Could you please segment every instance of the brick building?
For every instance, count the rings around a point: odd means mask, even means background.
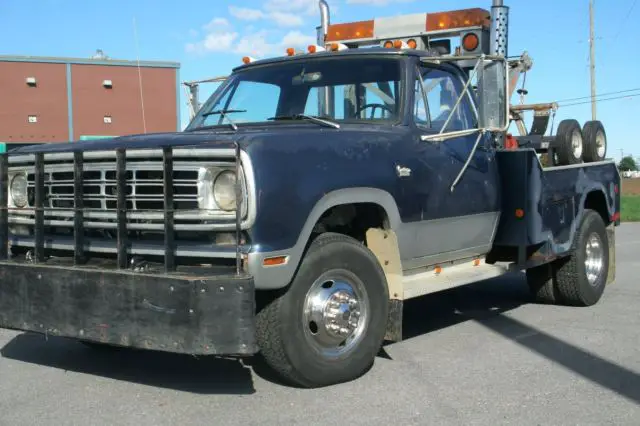
[[[105,59],[87,59],[13,56],[0,56],[0,143],[21,144],[75,141],[95,136],[114,136],[127,134],[175,131],[180,129],[179,63],[168,62],[132,61]]]

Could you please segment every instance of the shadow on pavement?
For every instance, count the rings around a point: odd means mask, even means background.
[[[640,375],[630,370],[557,338],[506,315],[510,311],[530,302],[524,276],[508,275],[503,277],[458,288],[408,301],[405,305],[404,330],[405,340],[421,336],[443,328],[450,327],[460,323],[473,320],[495,333],[604,388],[608,389],[640,405]],[[563,307],[560,309],[591,309]],[[540,309],[546,309],[541,304]]]
[[[194,357],[186,355],[118,348],[102,347],[91,347],[69,339],[25,333],[15,337],[0,350],[0,354],[5,358],[70,371],[147,385],[201,394],[251,394],[255,392],[251,369],[243,365],[240,361],[211,357]]]

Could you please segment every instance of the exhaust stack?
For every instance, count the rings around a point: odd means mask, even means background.
[[[321,24],[319,28],[318,26],[317,44],[324,47],[325,41],[325,37],[328,32],[328,28],[330,24],[330,9],[328,4],[326,0],[319,0],[319,4],[320,12]]]
[[[491,42],[490,44],[491,54],[506,57],[508,56],[508,30],[509,8],[510,7],[504,6],[504,0],[493,0],[493,3],[491,11],[491,27],[490,36]]]

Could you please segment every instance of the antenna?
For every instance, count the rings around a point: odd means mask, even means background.
[[[141,69],[140,65],[139,50],[136,21],[134,16],[133,21],[134,37],[136,46],[137,66],[139,83],[141,104],[143,125],[144,133],[147,133],[146,127],[146,123],[144,101],[142,82]]]

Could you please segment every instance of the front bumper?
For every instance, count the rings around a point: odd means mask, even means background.
[[[36,264],[19,259],[0,262],[0,327],[129,347],[199,355],[251,355],[258,351],[254,335],[255,291],[252,277],[230,274],[212,276],[193,273],[142,273],[119,269],[94,268],[42,263]]]

